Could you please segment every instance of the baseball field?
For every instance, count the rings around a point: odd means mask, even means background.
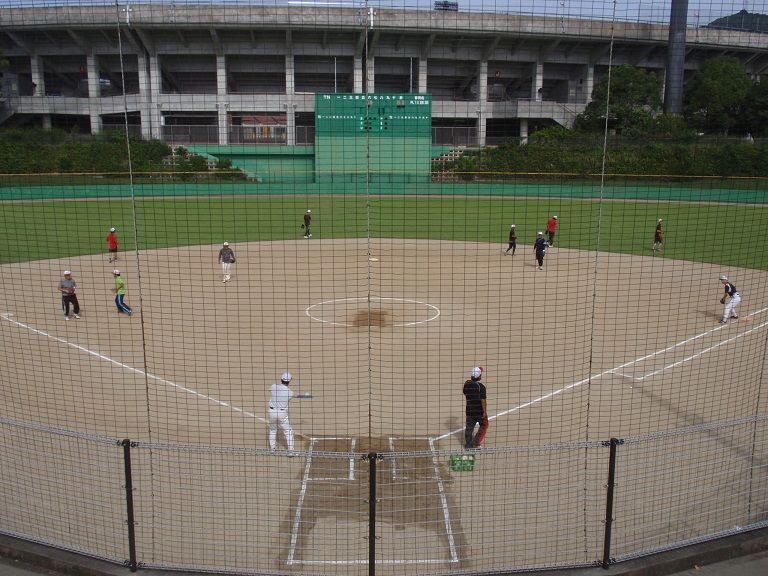
[[[326,195],[292,195],[12,201],[0,207],[0,359],[3,418],[94,435],[149,443],[153,451],[140,475],[154,502],[140,513],[146,565],[354,573],[365,567],[367,466],[356,455],[372,450],[400,455],[382,463],[383,512],[379,545],[382,573],[492,569],[497,566],[589,565],[600,540],[599,489],[586,488],[605,457],[584,455],[609,437],[629,438],[766,414],[764,360],[768,329],[768,207],[743,203],[580,199],[557,197]],[[749,467],[748,459],[727,449],[734,437],[712,431],[695,454],[676,460],[690,475],[730,460],[727,475],[676,489],[675,517],[693,514],[687,507],[737,483]],[[449,457],[463,448],[464,408],[462,385],[474,365],[483,365],[490,425],[486,444],[471,473],[451,469]],[[294,374],[294,391],[310,397],[293,400],[289,409],[300,457],[276,458],[267,451],[266,406],[268,388],[287,369]],[[722,529],[730,521],[728,509],[684,525],[666,520],[622,525],[616,531],[628,554],[661,538],[683,540]],[[65,322],[56,286],[65,268],[74,273],[82,318]],[[727,274],[742,295],[739,318],[721,326],[721,274]],[[553,213],[561,224],[541,270],[536,267],[531,243]],[[134,316],[118,315],[114,305],[112,268],[120,268]],[[223,284],[217,254],[227,240],[237,256],[232,281]],[[109,262],[104,238],[110,226],[117,227],[121,249],[116,263]],[[645,499],[638,495],[621,508],[624,519],[642,515]],[[666,232],[663,251],[651,251],[656,220],[663,217]],[[71,528],[82,547],[103,541],[83,527]],[[665,493],[662,472],[642,486],[648,495]],[[515,255],[504,254],[510,224],[520,236]],[[301,215],[313,211],[312,239],[302,238]],[[659,463],[650,456],[634,463],[633,477]],[[88,467],[79,468],[65,467],[72,482],[84,482]],[[477,531],[478,509],[489,525]],[[104,536],[104,556],[116,555]],[[80,512],[92,522],[102,511]],[[195,527],[187,534],[178,519]],[[33,493],[17,496],[29,504]]]

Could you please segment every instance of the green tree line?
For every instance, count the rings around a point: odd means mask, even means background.
[[[130,136],[127,142],[124,132],[109,132],[97,135],[84,135],[57,129],[48,130],[38,129],[0,129],[0,174],[48,174],[53,173],[104,174],[123,175],[131,170],[140,177],[149,173],[161,173],[170,178],[192,178],[191,173],[206,173],[218,177],[242,177],[241,172],[232,170],[230,161],[219,161],[214,171],[210,172],[207,158],[189,153],[183,148],[176,148],[175,155],[170,146],[158,140],[145,140],[137,136]],[[130,157],[127,151],[130,142]],[[164,161],[172,157],[172,162]]]

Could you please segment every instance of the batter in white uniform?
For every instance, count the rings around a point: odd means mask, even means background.
[[[292,452],[294,448],[294,436],[288,415],[288,404],[293,396],[293,392],[289,387],[292,377],[291,372],[286,372],[281,375],[281,382],[271,386],[268,409],[269,441],[270,449],[274,451],[277,447],[277,432],[278,426],[283,430],[286,440],[288,451]]]

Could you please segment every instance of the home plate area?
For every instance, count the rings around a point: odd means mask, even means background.
[[[451,564],[459,561],[451,517],[451,508],[441,467],[431,438],[399,438],[311,437],[299,489],[293,509],[287,565],[338,565],[369,564],[370,460],[360,455],[371,451],[386,452],[386,457],[376,461],[376,563],[384,565],[429,564]]]

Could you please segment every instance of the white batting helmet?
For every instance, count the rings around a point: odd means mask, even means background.
[[[515,224],[510,224],[512,225],[509,227],[514,228],[517,226]]]
[[[477,366],[472,368],[471,373],[471,377],[476,379],[481,377],[483,372],[483,368]]]
[[[281,376],[281,380],[283,383],[287,383],[291,382],[292,378],[292,374],[289,372],[284,372]]]
[[[121,274],[120,271],[121,270],[115,269],[112,271],[113,275],[115,275],[119,276]]]
[[[309,214],[312,212],[311,209],[307,209],[309,210],[305,211]]]
[[[226,240],[224,243],[223,241],[223,246],[229,246],[229,244]]]
[[[116,228],[115,227],[111,227],[110,230],[110,232],[115,232],[116,230]]]

